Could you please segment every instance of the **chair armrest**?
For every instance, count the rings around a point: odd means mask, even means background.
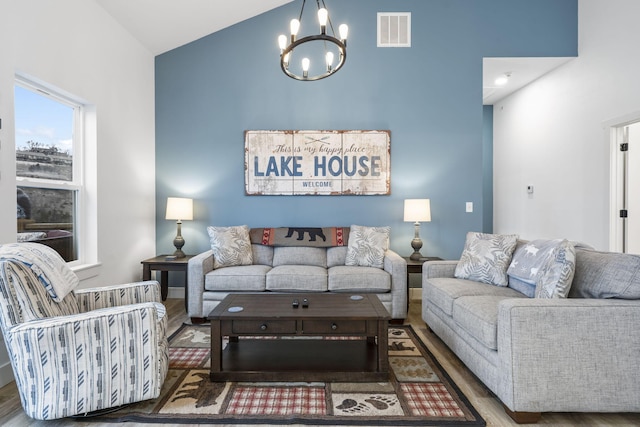
[[[148,281],[138,282],[95,288],[75,289],[74,293],[79,300],[81,311],[86,312],[98,309],[148,302],[161,302],[161,298],[160,287],[157,281],[152,280]]]
[[[61,418],[98,409],[157,397],[167,370],[162,367],[167,357],[166,331],[158,319],[156,303],[145,303],[128,306],[103,309],[92,312],[35,320],[16,325],[5,330],[4,337],[11,359],[18,388],[25,412],[31,417],[37,419]],[[61,396],[67,397],[61,402]]]
[[[590,412],[611,411],[634,412],[640,410],[640,372],[637,367],[640,350],[640,301],[607,299],[584,299],[580,298],[552,299],[518,298],[501,301],[498,310],[498,397],[513,411],[533,412],[562,411]]]
[[[458,264],[458,260],[445,260],[441,261],[427,261],[423,264],[422,273],[422,280],[433,278],[453,278],[457,264]]]
[[[392,306],[393,312],[391,314],[392,319],[405,319],[407,315],[407,301],[408,297],[407,292],[407,265],[405,259],[395,252],[389,249],[385,253],[383,264],[383,269],[391,275],[391,290],[393,303]]]
[[[203,308],[204,278],[206,274],[214,269],[213,264],[213,251],[209,250],[195,256],[189,260],[188,265],[187,286],[188,290],[187,311],[189,317],[204,317]]]

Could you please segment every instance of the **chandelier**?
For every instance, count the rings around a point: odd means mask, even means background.
[[[317,14],[320,27],[320,34],[297,38],[301,25],[306,0],[303,0],[299,18],[290,20],[290,38],[284,35],[278,36],[278,42],[280,49],[280,64],[283,72],[293,79],[305,81],[313,81],[325,78],[335,73],[344,65],[346,58],[346,44],[348,32],[348,27],[345,23],[339,26],[339,38],[336,37],[324,0],[316,0],[318,9]],[[294,58],[294,48],[296,57],[302,57],[299,66],[291,66]],[[320,57],[319,66],[315,61],[312,65],[310,57]],[[327,34],[327,23],[329,26],[331,35]],[[337,57],[337,63],[334,68],[333,64]]]

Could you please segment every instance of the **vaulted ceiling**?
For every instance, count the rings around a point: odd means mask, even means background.
[[[152,53],[157,55],[178,47],[234,24],[245,20],[292,1],[291,0],[130,0],[94,0]]]
[[[153,54],[158,55],[285,4],[294,0],[114,0],[94,0]],[[483,104],[493,104],[511,93],[559,66],[571,58],[485,58],[483,62]],[[499,86],[494,83],[495,78],[504,73],[509,73],[511,77],[506,85]]]

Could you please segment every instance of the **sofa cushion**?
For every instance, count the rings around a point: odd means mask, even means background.
[[[360,266],[382,268],[384,267],[384,259],[385,253],[389,246],[390,227],[371,227],[352,225],[350,231],[345,265],[352,266]]]
[[[371,267],[349,266],[336,266],[328,269],[328,290],[338,292],[372,292],[376,293],[385,292],[389,292],[391,288],[391,276],[386,271],[376,268]]]
[[[270,246],[268,246],[257,244],[252,244],[252,248],[253,264],[265,265],[272,266],[273,262],[274,248]]]
[[[576,268],[572,286],[570,292],[569,297],[596,298],[640,299],[640,256],[637,255],[576,249]]]
[[[325,248],[303,247],[274,247],[273,266],[292,265],[298,265],[315,266],[325,268],[327,267],[327,257]]]
[[[454,274],[456,278],[466,279],[506,287],[508,284],[507,269],[517,242],[517,235],[504,235],[469,232],[466,238],[464,250],[458,263]]]
[[[490,349],[497,350],[497,329],[498,307],[499,302],[508,298],[513,298],[513,296],[495,295],[481,295],[477,296],[463,296],[458,298],[454,301],[452,315],[454,322],[486,347]],[[521,294],[520,297],[527,298]]]
[[[288,292],[322,292],[327,291],[327,269],[322,267],[305,265],[281,265],[275,267],[268,272],[266,276],[266,289],[271,291]]]
[[[476,296],[480,295],[512,297],[522,297],[522,294],[510,288],[491,285],[464,279],[446,278],[432,278],[423,282],[423,304],[432,304],[438,307],[445,313],[450,316],[452,315],[454,302],[457,298],[465,296]]]
[[[251,265],[247,266],[238,266],[215,269],[206,274],[204,286],[206,291],[264,291],[266,288],[266,274],[271,268],[270,266],[260,265]]]
[[[348,246],[341,246],[339,247],[335,247],[327,248],[327,267],[344,266],[346,261],[346,255],[348,250]]]
[[[223,227],[217,227],[209,226],[207,229],[210,239],[211,248],[214,256],[214,268],[218,268],[245,265],[250,265],[253,261],[251,243],[249,237],[249,228],[246,224],[241,226]]]

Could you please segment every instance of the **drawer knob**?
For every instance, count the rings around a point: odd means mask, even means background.
[[[261,324],[260,329],[264,331],[267,330],[267,325],[265,324]]]
[[[331,328],[333,330],[337,330],[338,326],[336,323],[332,323]]]

